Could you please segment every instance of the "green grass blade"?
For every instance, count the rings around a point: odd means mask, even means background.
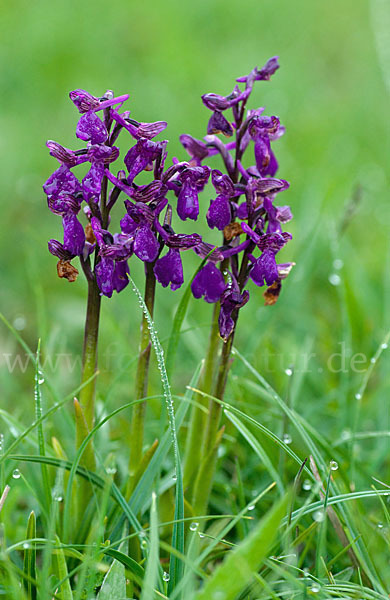
[[[214,250],[214,248],[202,261],[187,285],[183,295],[178,306],[174,317],[171,331],[168,343],[166,366],[166,370],[169,376],[171,376],[173,369],[180,336],[181,328],[188,308],[189,302],[192,296],[191,285],[196,276],[206,263],[208,258]]]
[[[45,444],[42,419],[42,399],[41,386],[44,380],[40,367],[40,347],[41,343],[39,339],[36,355],[35,370],[35,388],[34,392],[35,400],[35,418],[39,423],[37,427],[39,455],[45,456]],[[47,468],[46,464],[42,463],[41,468],[43,491],[45,500],[44,503],[46,511],[50,511],[51,499],[51,492]]]
[[[150,333],[150,338],[156,355],[159,371],[160,369],[162,387],[167,409],[169,426],[172,439],[176,480],[175,509],[175,523],[173,527],[172,540],[172,546],[179,554],[184,555],[184,496],[180,456],[177,438],[174,407],[169,381],[165,365],[164,354],[152,319],[142,296],[131,277],[129,277],[130,281],[147,320]],[[170,562],[170,576],[168,588],[168,595],[172,592],[182,577],[183,569],[182,561],[175,555],[171,553]]]
[[[73,596],[70,584],[67,566],[64,552],[61,547],[61,543],[57,535],[56,537],[55,537],[58,548],[54,550],[56,569],[58,578],[60,582],[59,590],[57,590],[57,595],[63,600],[73,600]]]
[[[286,512],[288,498],[285,496],[271,509],[247,538],[235,549],[231,551],[223,563],[216,570],[200,592],[194,596],[194,600],[209,600],[213,599],[234,600],[243,588],[248,585],[272,546],[282,519]]]
[[[284,485],[277,470],[273,465],[272,462],[258,441],[254,436],[242,422],[239,418],[227,410],[225,410],[225,415],[233,424],[252,448],[263,463],[271,477],[276,483],[280,494],[283,495],[285,490]]]
[[[36,600],[37,596],[37,592],[35,584],[33,582],[36,578],[36,551],[35,544],[30,541],[24,551],[24,565],[23,569],[26,576],[24,582],[24,586],[27,597],[28,600]],[[33,510],[30,514],[28,521],[26,535],[26,539],[34,539],[36,536],[36,518]]]
[[[113,600],[114,598],[117,600],[126,600],[126,585],[125,566],[120,562],[114,559],[104,579],[100,590],[97,596],[97,600]]]
[[[155,589],[158,578],[159,564],[159,537],[158,526],[157,503],[157,498],[155,493],[152,493],[152,501],[150,515],[150,544],[147,564],[143,586],[140,600],[153,600],[155,596]]]

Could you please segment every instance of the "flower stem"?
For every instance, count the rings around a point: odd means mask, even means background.
[[[130,481],[134,478],[142,458],[142,451],[144,435],[144,426],[146,406],[146,401],[134,405],[133,409],[130,433],[130,463],[129,467]],[[150,336],[146,317],[143,313],[141,324],[141,329],[139,353],[135,384],[135,399],[138,400],[147,397],[149,367],[151,350]],[[154,263],[147,263],[145,265],[146,276],[144,300],[150,314],[152,317],[154,307],[156,280],[153,269]]]
[[[186,448],[184,464],[184,486],[190,496],[191,491],[188,489],[193,479],[194,474],[199,467],[202,457],[202,451],[204,443],[204,436],[206,429],[207,414],[200,407],[193,405]],[[216,361],[219,342],[218,313],[218,305],[214,303],[208,349],[201,380],[200,389],[206,392],[211,391],[213,382]],[[196,398],[197,402],[206,408],[207,406],[207,398],[199,394]]]
[[[101,298],[98,286],[94,277],[88,281],[88,295],[86,319],[85,325],[84,340],[82,363],[82,373],[81,382],[82,384],[92,377],[95,373],[97,369],[97,360],[98,338]],[[89,430],[93,428],[94,414],[94,403],[95,397],[96,377],[80,390],[80,403],[84,413],[85,420]]]

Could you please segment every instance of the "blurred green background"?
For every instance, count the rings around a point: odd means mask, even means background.
[[[78,114],[67,97],[70,89],[83,88],[98,96],[111,88],[118,94],[129,92],[132,116],[141,121],[168,120],[169,156],[187,157],[177,140],[182,132],[200,138],[205,134],[208,114],[199,97],[205,92],[230,93],[236,79],[277,53],[282,67],[269,82],[256,84],[250,107],[266,106],[266,114],[277,114],[286,126],[286,135],[274,145],[280,164],[279,176],[292,183],[280,202],[291,204],[295,220],[288,226],[294,237],[282,256],[297,263],[275,307],[264,307],[261,290],[251,285],[251,301],[241,312],[236,345],[282,392],[287,386],[286,368],[295,365],[290,401],[310,422],[334,440],[351,428],[356,408],[355,394],[364,374],[349,368],[351,355],[364,353],[359,369],[365,369],[389,326],[389,251],[390,213],[388,190],[389,133],[387,80],[389,63],[389,3],[383,0],[312,1],[259,0],[187,2],[176,0],[137,2],[121,0],[74,1],[18,0],[0,5],[1,92],[0,131],[1,207],[1,310],[33,349],[42,336],[44,357],[81,352],[86,287],[81,277],[73,286],[57,278],[55,260],[47,251],[47,239],[61,235],[61,219],[48,211],[41,186],[56,167],[44,144],[50,138],[68,147],[80,147],[74,133]],[[131,399],[133,368],[128,365],[137,350],[140,313],[131,289],[103,302],[99,395],[112,408]],[[29,420],[33,418],[33,371],[30,365],[24,374],[17,364],[11,375],[7,363],[21,350],[3,325],[0,329],[2,405]],[[205,350],[211,306],[193,300],[186,321],[173,385],[180,394]],[[358,430],[388,429],[389,360],[386,354],[374,373],[360,411]],[[251,394],[245,371],[237,361],[227,396],[269,421],[276,414]],[[163,341],[169,333],[171,319],[182,292],[159,289],[155,320]],[[370,473],[383,475],[389,438],[380,437],[362,443]],[[63,394],[78,385],[78,368],[71,370],[61,360],[49,375]],[[198,264],[196,257],[187,252],[185,270],[188,279]],[[134,264],[131,271],[142,288],[142,270]],[[159,379],[154,375],[151,392],[159,393]],[[209,195],[203,194],[203,216],[208,206]],[[309,352],[313,353],[308,368],[302,369]],[[150,422],[150,439],[159,427]],[[346,359],[334,355],[345,351]],[[158,415],[158,405],[149,408]]]

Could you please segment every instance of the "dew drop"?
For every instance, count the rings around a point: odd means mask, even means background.
[[[339,466],[338,468],[338,463],[336,461],[332,460],[331,462],[330,460],[330,468],[333,472],[334,471],[338,470]]]
[[[24,316],[23,315],[19,315],[14,319],[13,324],[14,328],[18,331],[22,331],[26,326],[26,320]]]
[[[251,511],[255,509],[255,505],[249,505],[247,508],[248,511]]]
[[[376,360],[375,356],[374,358],[373,356],[370,360],[371,363],[374,364],[375,364]]]
[[[163,575],[163,579],[165,582],[169,582],[170,578],[170,577],[169,573],[164,571]]]
[[[139,538],[145,538],[146,536],[146,535],[145,531],[141,530],[139,533]]]
[[[311,481],[307,479],[306,478],[303,482],[302,486],[303,490],[308,491],[310,491],[312,487]]]
[[[286,368],[285,370],[285,374],[290,377],[291,375],[292,377],[293,372],[294,371],[290,368]]]
[[[12,477],[15,479],[19,479],[21,477],[21,473],[20,473],[19,469],[15,469],[12,474]]]
[[[378,528],[381,529],[384,527],[383,523],[381,522],[380,521],[377,525]]]
[[[317,583],[313,583],[311,587],[312,588],[310,588],[313,593],[318,593],[320,590],[321,589],[319,584]]]
[[[28,542],[24,542],[26,543],[23,543],[23,548],[26,549],[30,548],[30,544]]]
[[[340,285],[341,281],[341,279],[339,275],[335,273],[332,273],[329,277],[328,279],[331,284],[331,285],[336,286]]]
[[[199,523],[197,522],[192,522],[190,525],[190,530],[194,532],[195,531],[196,531],[199,525]]]
[[[349,429],[344,429],[341,433],[341,439],[345,441],[351,438],[351,433]]]
[[[107,469],[106,467],[106,472],[108,475],[112,475],[116,474],[117,470],[115,467],[108,467]]]
[[[62,502],[63,501],[63,497],[60,495],[55,495],[54,498],[54,500],[58,502]]]
[[[289,433],[288,435],[287,433],[283,435],[283,442],[288,445],[292,443],[292,438]]]
[[[172,478],[175,482],[177,480],[177,476],[175,473],[172,477]]]
[[[388,344],[386,343],[382,343],[381,346],[382,349],[386,349],[388,348]]]
[[[343,267],[344,263],[342,259],[336,259],[333,261],[333,265],[334,269],[339,270]]]
[[[147,542],[144,538],[141,542],[141,548],[145,549],[146,547],[147,549]]]
[[[357,400],[361,400],[362,396],[362,394],[360,393],[356,393],[355,395],[355,399]]]
[[[323,522],[325,518],[325,514],[323,510],[318,510],[313,513],[313,520],[317,522]]]
[[[307,578],[308,576],[309,578],[309,570],[308,568],[304,568],[303,571],[303,576]]]
[[[198,533],[199,537],[199,538],[203,539],[205,536],[205,534],[201,532]]]

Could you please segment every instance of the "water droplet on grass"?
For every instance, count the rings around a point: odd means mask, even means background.
[[[376,360],[375,356],[374,358],[373,356],[370,360],[371,363],[374,364],[375,364]]]
[[[190,530],[192,531],[196,531],[199,525],[199,523],[197,522],[192,522],[190,525]]]
[[[19,315],[14,319],[13,324],[14,328],[18,331],[22,331],[26,326],[26,320],[24,316],[23,315]]]
[[[382,349],[386,349],[388,348],[388,344],[386,343],[382,343],[381,346]]]
[[[317,522],[323,522],[325,518],[325,514],[323,510],[318,510],[313,513],[313,520],[315,520]]]
[[[24,542],[26,543],[23,543],[23,548],[26,549],[30,548],[30,544],[28,542]]]
[[[247,508],[248,511],[251,511],[255,509],[255,505],[249,505]]]
[[[307,479],[306,478],[303,482],[302,486],[303,490],[308,491],[310,491],[312,487],[311,481]]]
[[[321,589],[319,584],[317,583],[313,583],[311,587],[312,588],[310,588],[313,593],[318,593],[320,590]]]
[[[283,435],[283,442],[288,445],[292,443],[292,439],[290,435],[286,433],[286,434]]]
[[[172,478],[175,482],[177,479],[177,475],[175,474],[173,474]]]
[[[169,582],[170,578],[170,577],[169,573],[164,571],[163,575],[163,579],[165,582]]]
[[[203,539],[205,536],[205,534],[201,532],[198,533],[199,537],[199,538]]]
[[[293,372],[294,371],[290,368],[286,368],[285,370],[285,374],[288,376],[292,376]]]
[[[344,263],[342,259],[341,259],[338,258],[333,261],[333,265],[334,269],[339,270],[343,267]]]
[[[332,460],[331,462],[330,460],[330,468],[333,472],[334,471],[338,470],[338,463],[336,461]]]
[[[362,394],[360,393],[356,393],[355,395],[355,399],[358,400],[360,400],[362,398]]]
[[[384,527],[383,523],[381,522],[380,521],[377,525],[378,528],[381,529]]]
[[[147,549],[147,542],[144,538],[141,542],[141,548],[145,549],[146,547]]]
[[[329,277],[328,279],[331,284],[331,285],[336,286],[340,285],[341,281],[341,279],[339,275],[335,273],[332,273]]]
[[[15,479],[19,479],[21,477],[21,473],[20,473],[19,469],[15,469],[12,474],[12,477]]]

